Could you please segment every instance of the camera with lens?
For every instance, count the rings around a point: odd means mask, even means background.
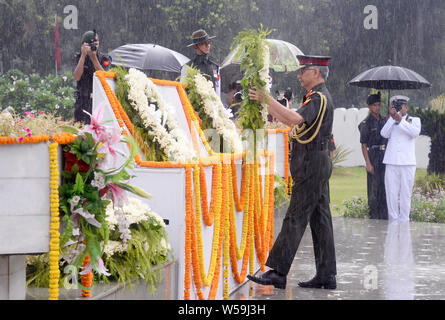
[[[94,39],[93,39],[88,42],[87,43],[90,47],[92,52],[97,51],[97,47],[94,43]]]
[[[92,52],[93,50],[93,52],[97,51],[97,46],[95,44],[95,39],[97,34],[96,30],[93,30],[94,34],[92,37],[93,38],[89,37],[88,37],[85,42],[86,43],[90,46]]]
[[[242,102],[243,98],[243,96],[242,92],[236,92],[233,97],[234,97],[234,101],[235,103],[239,103]]]
[[[406,102],[399,100],[394,100],[392,104],[393,104],[393,106],[396,110],[398,112],[402,109],[402,105]]]

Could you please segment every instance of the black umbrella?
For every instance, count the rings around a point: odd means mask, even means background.
[[[154,44],[127,44],[114,50],[109,53],[112,58],[114,65],[123,65],[129,68],[135,68],[143,70],[156,70],[180,73],[182,66],[190,60],[189,58],[173,50]]]
[[[431,84],[423,77],[417,73],[409,69],[397,66],[381,66],[370,69],[357,76],[348,83],[354,86],[378,89],[384,89],[389,90],[389,95],[391,90],[418,89],[431,87]]]

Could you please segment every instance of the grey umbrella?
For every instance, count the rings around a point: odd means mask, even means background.
[[[182,66],[190,60],[190,59],[180,53],[156,44],[127,44],[114,50],[109,53],[113,60],[112,64],[122,66],[129,68],[136,68],[142,70],[156,70],[180,73]]]
[[[390,90],[418,89],[431,87],[431,84],[423,77],[414,71],[404,67],[387,65],[389,66],[381,66],[370,69],[358,75],[349,82],[350,85],[354,86],[378,89],[385,89],[389,91],[389,95],[390,97]],[[388,101],[389,104],[389,97]]]
[[[270,52],[270,68],[276,72],[290,72],[298,70],[299,62],[296,55],[303,55],[303,52],[297,47],[291,43],[282,40],[272,39],[266,39]],[[222,88],[223,92],[227,92],[229,84],[242,78],[240,70],[240,65],[244,52],[239,52],[239,46],[230,52],[228,56],[224,60],[221,66],[221,70]]]

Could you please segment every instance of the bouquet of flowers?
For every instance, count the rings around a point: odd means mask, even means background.
[[[131,169],[135,152],[134,144],[130,138],[122,136],[120,129],[108,127],[102,124],[103,108],[99,107],[91,117],[91,125],[86,126],[78,135],[74,142],[64,147],[65,168],[63,172],[64,182],[59,188],[60,200],[60,210],[63,214],[64,229],[60,239],[61,246],[69,249],[62,259],[66,264],[82,269],[81,275],[87,274],[94,270],[98,274],[106,276],[111,275],[105,267],[102,257],[106,246],[110,238],[110,230],[107,220],[107,208],[111,202],[118,211],[127,201],[126,190],[145,198],[151,197],[146,192],[127,183],[131,177],[126,170]],[[121,218],[120,231],[124,235],[122,239],[125,244],[129,237],[128,223],[124,214]],[[131,146],[129,156],[117,148],[118,143],[124,142]],[[118,155],[123,156],[125,160],[123,164],[116,168]],[[90,261],[83,266],[85,260]]]
[[[135,198],[130,198],[128,202],[121,209],[117,209],[111,204],[108,205],[106,212],[106,220],[110,230],[110,239],[104,247],[104,264],[111,275],[109,278],[114,279],[124,284],[127,283],[131,286],[131,280],[139,281],[139,279],[143,279],[146,284],[150,283],[152,288],[160,280],[161,272],[161,268],[154,270],[153,266],[161,266],[169,260],[171,252],[171,248],[168,242],[167,234],[165,230],[166,225],[161,217],[152,211],[148,205]]]
[[[145,145],[142,149],[146,149],[145,155],[146,159],[153,161],[175,161],[185,163],[190,162],[197,157],[191,144],[186,138],[185,132],[181,129],[176,119],[173,107],[166,102],[159,92],[155,84],[143,73],[135,69],[131,69],[127,72],[124,68],[114,68],[117,76],[116,89],[116,94],[122,106],[134,125],[136,132],[142,139]]]
[[[228,148],[226,148],[225,152],[234,153],[241,153],[243,149],[241,138],[234,123],[230,118],[232,116],[231,111],[226,109],[217,94],[215,93],[212,82],[208,80],[202,75],[198,69],[187,66],[185,79],[184,82],[188,89],[188,97],[195,110],[202,121],[203,129],[216,129],[217,133],[222,137],[222,140]],[[222,149],[217,146],[215,152],[219,153]]]
[[[269,66],[270,62],[269,53],[269,48],[266,41],[266,37],[272,32],[264,29],[261,24],[261,28],[257,30],[251,29],[240,32],[235,38],[231,49],[239,47],[235,57],[243,55],[240,68],[244,75],[241,84],[243,88],[243,100],[241,104],[241,108],[239,112],[238,123],[243,129],[253,129],[251,130],[263,129],[266,121],[267,123],[268,107],[267,103],[261,103],[249,100],[248,95],[248,90],[254,87],[264,92],[270,91],[271,85],[271,79],[269,75]]]

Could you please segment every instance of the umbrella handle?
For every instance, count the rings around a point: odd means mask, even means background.
[[[388,112],[389,114],[390,103],[390,99],[391,89],[388,89]]]

